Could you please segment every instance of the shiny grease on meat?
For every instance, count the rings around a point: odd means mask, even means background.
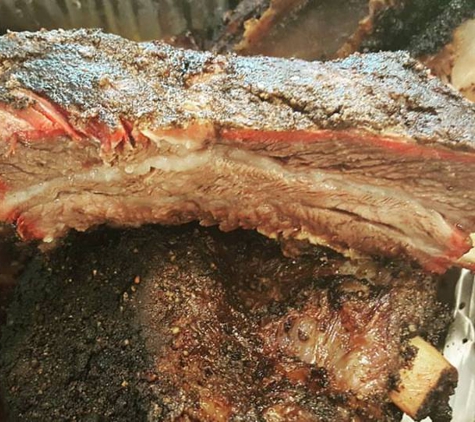
[[[395,266],[377,267],[374,263],[356,266],[327,250],[312,248],[298,259],[283,257],[277,244],[251,232],[224,233],[187,226],[174,229],[152,227],[125,231],[103,230],[71,236],[64,247],[53,252],[49,259],[37,257],[22,278],[1,342],[0,382],[12,415],[32,420],[58,418],[111,418],[115,420],[312,421],[396,421],[402,416],[388,398],[389,391],[397,385],[399,369],[411,363],[408,339],[418,334],[436,344],[442,339],[449,320],[448,310],[436,299],[436,279]]]

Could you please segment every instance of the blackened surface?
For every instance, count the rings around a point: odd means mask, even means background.
[[[451,369],[443,372],[440,377],[439,381],[430,392],[417,414],[415,418],[417,420],[422,420],[429,416],[433,422],[450,422],[452,419],[452,412],[450,407],[444,398],[448,394],[452,395],[454,393],[458,378],[455,370]]]
[[[436,53],[445,45],[452,41],[454,30],[465,21],[475,17],[475,2],[472,0],[453,0],[446,5],[441,13],[431,21],[427,23],[425,29],[411,40],[408,49],[414,57],[418,57]]]
[[[475,3],[471,0],[417,0],[413,1],[402,1],[391,7],[382,9],[376,13],[373,22],[373,32],[362,41],[359,51],[385,51],[408,50],[415,58],[437,53],[445,45],[452,41],[454,30],[466,20],[475,17]]]
[[[34,251],[34,246],[20,242],[15,233],[13,227],[0,225],[0,327],[4,324],[6,316],[6,310],[18,276],[26,263]]]
[[[38,255],[23,275],[10,310],[8,326],[2,332],[0,355],[0,384],[8,402],[12,420],[112,420],[116,421],[175,420],[181,417],[204,421],[218,411],[234,420],[258,420],[269,412],[295,415],[296,421],[308,420],[345,421],[358,414],[366,420],[396,421],[401,415],[389,402],[385,393],[371,393],[358,398],[335,381],[335,368],[314,367],[290,355],[264,335],[275,324],[288,331],[309,315],[306,309],[313,304],[338,303],[338,309],[328,309],[332,318],[344,311],[347,327],[363,327],[374,311],[386,307],[391,314],[371,336],[391,326],[385,363],[378,378],[391,380],[399,368],[400,348],[410,336],[420,334],[435,344],[443,334],[449,319],[447,308],[436,303],[434,280],[402,268],[382,269],[372,277],[372,282],[341,274],[347,265],[339,255],[312,247],[298,260],[282,257],[277,244],[251,232],[223,233],[187,226],[173,229],[154,227],[123,231],[100,229],[87,234],[71,234],[64,246],[46,258]]]
[[[51,268],[49,263],[38,258],[29,265],[16,292],[17,301],[12,302],[10,318],[3,332],[1,352],[2,368],[12,376],[8,393],[15,397],[22,397],[23,404],[12,406],[11,420],[40,421],[47,419],[62,420],[98,420],[102,418],[118,420],[142,420],[145,414],[142,403],[147,395],[146,382],[137,378],[136,373],[144,369],[148,363],[144,347],[136,327],[129,323],[132,314],[126,310],[122,320],[118,320],[121,294],[128,288],[134,267],[120,267],[122,278],[109,282],[102,274],[96,279],[92,277],[92,268],[103,271],[105,265],[114,265],[115,258],[110,254],[107,264],[95,263],[103,248],[113,248],[117,237],[93,237],[81,257],[89,262],[82,267],[71,266],[70,260],[61,253],[55,257],[62,262]],[[80,293],[86,288],[96,292],[92,298]],[[124,351],[124,339],[130,339],[129,354]],[[129,382],[131,387],[125,388],[120,385],[125,381]],[[4,350],[7,343],[14,347],[9,351]]]
[[[412,39],[426,29],[427,25],[431,25],[433,21],[444,9],[450,0],[419,0],[407,1],[404,0],[396,2],[396,6],[389,8],[382,8],[380,12],[376,14],[373,25],[374,29],[371,35],[362,41],[361,51],[400,50],[406,49]]]

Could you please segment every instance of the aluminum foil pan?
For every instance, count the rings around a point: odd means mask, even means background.
[[[0,31],[8,29],[13,31],[65,28],[102,28],[108,32],[115,33],[134,40],[144,40],[164,38],[190,31],[207,32],[217,27],[230,6],[231,0],[55,0],[0,0]]]
[[[444,353],[445,357],[459,370],[459,382],[454,396],[452,397],[451,404],[453,408],[454,422],[475,422],[475,276],[469,272],[464,270],[457,284],[455,294],[456,301],[454,313],[454,321],[450,328],[449,334],[447,338]]]
[[[450,327],[444,348],[444,355],[450,363],[458,369],[459,375],[459,382],[454,394],[451,398],[450,403],[453,410],[453,422],[475,422],[475,275],[466,270],[462,270],[455,289],[454,320]],[[413,420],[405,415],[402,422],[409,422]],[[425,421],[431,421],[428,417]]]

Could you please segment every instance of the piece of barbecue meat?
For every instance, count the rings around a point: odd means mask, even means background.
[[[406,340],[419,334],[436,345],[443,338],[450,316],[447,308],[436,300],[436,278],[409,272],[404,267],[378,267],[371,264],[356,266],[329,250],[311,248],[299,259],[283,258],[277,243],[249,231],[224,234],[217,230],[183,226],[175,229],[154,226],[136,230],[119,231],[101,229],[85,234],[75,234],[67,239],[65,247],[54,249],[49,259],[38,255],[22,277],[0,343],[0,385],[13,420],[216,421],[399,421],[401,414],[391,403],[387,393],[397,384],[399,369],[412,361]],[[447,392],[436,407],[427,411],[448,421]]]
[[[474,170],[475,107],[428,74],[426,69],[403,53],[387,53],[353,56],[345,60],[322,64],[261,57],[228,57],[177,49],[158,43],[136,43],[96,31],[80,30],[9,34],[0,39],[0,219],[15,223],[23,238],[38,238],[48,242],[74,228],[80,230],[102,223],[137,226],[147,222],[178,224],[198,219],[205,225],[219,224],[222,229],[254,228],[270,237],[308,240],[350,254],[382,255],[419,261],[427,270],[444,271],[471,248],[470,233],[475,232],[475,186],[469,182]]]
[[[366,19],[362,20],[357,30],[340,49],[337,55],[342,58],[355,51],[406,50],[414,57],[421,61],[430,68],[433,74],[441,78],[444,82],[449,83],[471,101],[475,100],[475,75],[474,71],[475,43],[475,3],[471,0],[440,0],[435,2],[428,0],[416,0],[404,2],[396,2],[392,8],[383,9],[375,8]]]
[[[227,16],[221,28],[217,30],[216,38],[206,46],[213,51],[221,53],[232,51],[242,55],[255,55],[260,54],[279,57],[294,57],[310,60],[332,58],[347,41],[350,36],[357,30],[360,20],[371,13],[372,3],[367,0],[326,0],[322,1],[312,0],[243,0]],[[391,7],[389,3],[383,7],[383,2],[379,1],[379,10]]]
[[[431,26],[438,17],[447,7],[451,0],[401,0],[391,1],[369,0],[370,12],[368,17],[364,20],[360,22],[360,26],[353,36],[354,48],[348,52],[359,51],[386,51],[407,50],[410,43],[422,34],[427,28]]]
[[[468,0],[452,0],[436,20],[421,34],[413,39],[408,48],[412,55],[418,58],[429,67],[434,74],[453,86],[469,99],[475,102],[475,2]]]
[[[239,54],[248,55],[261,54],[280,57],[296,57],[311,60],[320,60],[338,57],[344,57],[356,51],[365,51],[398,50],[407,49],[409,44],[433,24],[440,14],[448,9],[449,0],[353,0],[349,1],[337,0],[243,0],[227,17],[215,40],[208,47],[218,52],[234,51]],[[452,0],[459,3],[471,0]]]

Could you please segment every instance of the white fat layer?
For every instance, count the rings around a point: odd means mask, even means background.
[[[465,254],[465,255],[460,258],[458,262],[463,266],[473,267],[475,264],[475,246]],[[473,245],[475,245],[475,233],[471,233],[470,237]]]
[[[34,197],[39,196],[51,189],[65,189],[69,186],[73,187],[82,184],[100,184],[120,181],[125,175],[136,176],[142,176],[148,174],[151,170],[155,169],[167,172],[186,172],[197,168],[201,166],[205,167],[211,160],[212,155],[210,151],[201,151],[203,152],[189,153],[186,157],[170,156],[157,156],[149,158],[139,163],[127,165],[124,169],[117,167],[102,166],[83,173],[77,173],[43,182],[18,191],[8,192],[5,196],[3,203],[6,209],[14,208],[33,199]]]
[[[257,173],[269,184],[281,185],[286,189],[297,189],[306,193],[298,201],[302,207],[318,212],[318,208],[347,212],[357,215],[373,223],[391,221],[394,225],[407,239],[411,239],[413,231],[431,232],[448,237],[452,234],[452,229],[437,212],[425,209],[423,205],[401,192],[388,196],[388,189],[348,181],[340,175],[316,170],[299,173],[288,170],[276,160],[248,151],[217,145],[211,148],[188,152],[184,157],[173,155],[157,155],[135,164],[129,164],[125,167],[104,165],[82,173],[76,173],[43,182],[20,191],[8,192],[4,199],[4,210],[20,208],[36,197],[43,195],[56,195],[64,191],[104,185],[114,182],[123,182],[124,178],[148,175],[154,169],[164,172],[181,174],[190,172],[188,199],[194,200],[199,198],[194,180],[197,174],[203,174],[203,182],[212,185],[215,178],[227,174],[240,175],[244,179],[251,173]],[[428,246],[423,239],[415,238],[410,241],[415,244],[427,250]],[[314,238],[309,233],[301,234],[309,240],[320,244],[322,239]],[[276,207],[281,200],[283,192],[276,191]],[[288,204],[290,210],[298,205],[294,201]],[[215,197],[203,198],[199,201],[214,201]],[[177,179],[177,184],[183,186],[183,177]],[[173,186],[168,186],[167,190],[173,195]],[[233,191],[226,194],[233,198]],[[418,214],[418,218],[407,218]]]
[[[203,141],[198,139],[196,140],[191,138],[185,137],[179,137],[170,135],[162,134],[158,135],[151,130],[145,129],[141,131],[143,135],[151,140],[160,147],[165,142],[170,145],[175,145],[186,148],[186,150],[192,151],[200,149],[203,147]]]
[[[124,170],[128,174],[139,176],[145,175],[153,169],[155,169],[167,172],[184,172],[192,170],[202,166],[206,166],[211,160],[211,154],[208,152],[202,152],[198,153],[190,153],[183,157],[173,156],[158,156],[149,158],[140,163],[126,166]]]
[[[3,204],[6,208],[14,208],[26,202],[31,200],[35,197],[43,194],[53,188],[57,187],[57,189],[65,189],[69,186],[73,187],[79,184],[98,184],[107,183],[120,180],[122,172],[119,168],[103,166],[83,173],[77,173],[43,182],[25,189],[6,193]]]
[[[272,159],[254,154],[244,150],[233,149],[226,154],[229,159],[255,168],[259,168],[267,173],[271,173],[283,175],[287,181],[301,182],[307,184],[310,178],[317,191],[324,192],[329,195],[332,199],[326,202],[326,206],[358,215],[369,220],[374,220],[375,215],[380,221],[384,221],[387,216],[392,215],[393,220],[397,221],[404,217],[401,214],[401,207],[410,208],[412,213],[421,218],[436,222],[439,230],[446,224],[443,218],[439,213],[427,209],[407,194],[401,191],[391,197],[388,196],[388,189],[348,181],[348,177],[338,174],[315,170],[307,173],[292,173],[288,171],[280,164]],[[381,202],[374,207],[375,203],[370,203],[371,198],[379,198]],[[360,195],[351,196],[347,194],[349,190]],[[447,233],[452,232],[451,228],[447,228]],[[361,198],[369,200],[364,202]]]

